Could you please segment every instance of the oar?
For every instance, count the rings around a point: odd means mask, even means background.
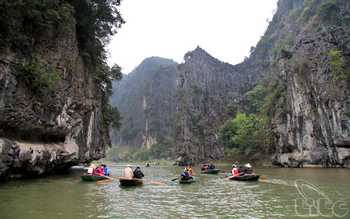
[[[115,178],[108,176],[104,176],[106,179],[107,177],[107,179],[96,181],[97,184],[104,183],[108,183],[114,180]]]
[[[167,185],[164,183],[159,181],[153,180],[146,180],[146,182],[150,183],[148,184],[157,185]]]
[[[115,178],[108,176],[103,176],[106,177],[107,179],[114,180]]]
[[[178,176],[177,178],[171,179],[171,181],[174,181],[179,179]]]
[[[268,180],[267,176],[263,175],[261,175],[259,179],[259,182],[268,182]]]
[[[96,181],[96,184],[103,184],[112,182],[113,181],[109,179],[105,179],[105,180]]]

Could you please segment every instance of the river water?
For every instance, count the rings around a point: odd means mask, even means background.
[[[178,167],[168,166],[143,168],[146,177],[144,186],[134,188],[121,188],[117,180],[99,183],[93,182],[87,183],[80,180],[80,173],[75,173],[38,179],[14,181],[0,185],[0,219],[51,219],[60,218],[64,219],[113,218],[250,218],[350,218],[350,169],[256,169],[256,173],[262,175],[262,179],[258,182],[243,182],[229,181],[224,178],[224,174],[214,175],[199,175],[199,169],[195,169],[197,182],[189,185],[181,185],[174,181],[170,181],[182,170]],[[115,164],[111,166],[112,176],[119,176],[124,166]],[[219,168],[229,170],[229,165],[219,167]]]

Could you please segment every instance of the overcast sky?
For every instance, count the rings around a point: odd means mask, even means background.
[[[277,0],[165,0],[123,0],[120,9],[126,22],[119,31],[113,38],[109,46],[109,65],[116,63],[122,67],[124,73],[128,73],[138,65],[143,59],[153,56],[158,56],[172,59],[180,63],[183,61],[183,57],[186,52],[195,49],[198,45],[215,57],[221,60],[232,64],[236,64],[243,61],[244,57],[249,55],[250,47],[255,45],[264,33],[268,24],[267,20],[271,20],[274,13],[277,7]]]

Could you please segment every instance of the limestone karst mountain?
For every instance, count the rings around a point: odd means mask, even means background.
[[[112,136],[114,144],[125,145],[138,148],[142,147],[149,148],[154,144],[166,141],[173,136],[174,114],[176,108],[175,101],[176,77],[176,67],[177,63],[171,60],[158,57],[152,57],[144,60],[140,65],[127,75],[120,81],[114,83],[114,94],[111,99],[112,104],[118,107],[122,118],[122,124],[121,129],[117,132],[114,131]]]
[[[136,119],[140,124],[133,126],[143,128],[130,130],[130,124],[136,124],[135,120],[129,124],[129,130],[134,131],[133,136],[139,135],[136,142],[122,142],[128,144],[150,146],[156,138],[145,135],[150,129],[159,134],[159,130],[146,128],[154,115],[158,115],[157,121],[172,121],[163,124],[169,134],[175,138],[174,145],[168,145],[174,149],[174,157],[181,163],[189,163],[212,158],[223,158],[223,146],[218,143],[218,129],[238,111],[250,113],[247,93],[260,84],[270,93],[261,98],[268,109],[265,112],[269,122],[269,130],[274,137],[274,142],[269,146],[273,164],[285,166],[296,167],[308,165],[337,166],[349,166],[350,150],[349,132],[350,128],[349,107],[349,32],[350,2],[345,0],[279,0],[278,8],[264,35],[256,46],[252,48],[250,56],[239,65],[231,65],[217,60],[200,48],[185,54],[184,63],[177,66],[172,65],[171,77],[155,77],[160,84],[164,83],[171,88],[161,95],[171,95],[171,105],[161,96],[151,97],[160,93],[145,91],[138,99],[138,115],[141,119],[127,117],[125,121]],[[160,100],[151,105],[149,99]],[[123,96],[131,102],[132,96]],[[164,105],[172,107],[157,108]],[[144,94],[151,95],[143,99]],[[148,114],[147,120],[142,118]]]

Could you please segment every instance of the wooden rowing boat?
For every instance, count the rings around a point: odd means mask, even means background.
[[[206,170],[200,172],[203,174],[218,174],[220,170],[218,169],[210,169]]]
[[[143,185],[143,181],[142,179],[132,178],[133,179],[125,178],[121,177],[120,179],[119,177],[120,186],[139,186]]]
[[[98,181],[108,179],[110,178],[108,176],[104,176],[94,175],[84,174],[86,175],[82,175],[81,178],[82,181]]]
[[[229,177],[229,180],[244,181],[257,181],[259,179],[260,175],[252,174],[244,174],[246,175],[238,176],[233,176]]]
[[[186,179],[181,179],[180,177],[179,182],[181,184],[190,184],[195,182],[195,180],[193,176],[192,178],[188,179],[184,180]]]

